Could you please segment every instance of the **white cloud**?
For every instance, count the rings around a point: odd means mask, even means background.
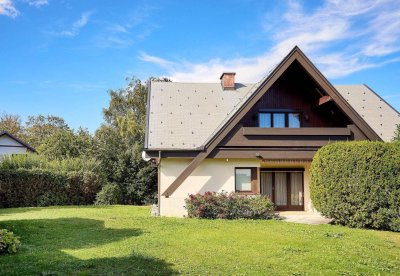
[[[122,25],[118,24],[109,24],[111,25],[107,28],[110,32],[119,33],[129,33],[128,28]]]
[[[82,14],[79,19],[74,22],[73,22],[72,26],[71,26],[67,29],[56,32],[52,32],[53,35],[69,37],[73,37],[79,34],[80,30],[85,26],[88,24],[92,12],[86,12]]]
[[[247,82],[256,82],[270,70],[297,44],[326,75],[330,78],[339,78],[361,70],[382,66],[386,64],[399,61],[399,57],[392,57],[399,54],[400,48],[400,2],[396,0],[326,0],[323,5],[310,12],[305,12],[300,1],[288,1],[287,10],[280,18],[275,15],[266,14],[265,18],[271,20],[264,25],[265,36],[271,37],[274,46],[263,54],[251,57],[241,57],[224,60],[216,58],[200,63],[194,63],[186,61],[173,61],[143,53],[138,57],[142,60],[153,63],[165,69],[168,77],[175,81],[210,81],[215,82],[223,71],[233,71],[237,72],[238,81]]]
[[[14,1],[12,0],[0,0],[0,15],[8,16],[9,17],[13,18],[17,17],[20,13],[15,6]],[[48,0],[23,0],[22,2],[29,4],[31,6],[39,7],[48,4]]]
[[[45,5],[46,5],[48,4],[48,0],[24,0],[24,2],[32,6],[39,7]]]
[[[103,32],[96,37],[95,43],[98,47],[107,48],[119,48],[117,49],[127,48],[139,41],[146,39],[158,26],[154,22],[154,18],[149,19],[157,8],[146,4],[127,14],[121,17],[118,22],[110,22],[106,21],[101,23],[106,26]]]
[[[19,12],[15,7],[12,1],[10,0],[0,0],[0,15],[4,15],[13,18],[17,17],[19,14]]]
[[[141,53],[139,56],[139,58],[140,60],[156,64],[161,67],[168,68],[171,66],[174,66],[174,63],[161,58],[149,55],[145,53]]]

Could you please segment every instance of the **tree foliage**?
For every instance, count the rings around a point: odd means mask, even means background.
[[[73,130],[67,129],[59,129],[55,130],[53,134],[45,139],[42,143],[37,149],[39,153],[45,155],[51,160],[60,160],[64,158],[69,158],[84,157],[88,158],[93,156],[94,146],[94,139],[86,129],[79,128],[75,133]]]
[[[9,114],[2,114],[0,117],[0,131],[6,131],[14,135],[22,138],[23,132],[23,127],[21,121],[21,119],[19,115]]]
[[[396,128],[393,139],[391,139],[395,142],[400,142],[400,124],[396,125]]]
[[[150,166],[150,164],[142,160],[141,156],[144,146],[144,141],[146,110],[147,88],[140,80],[133,77],[128,80],[127,85],[123,88],[109,91],[110,99],[109,106],[103,110],[104,116],[106,123],[101,126],[95,133],[95,137],[97,144],[96,158],[101,161],[104,170],[107,174],[109,181],[119,185],[123,194],[123,203],[132,204],[142,204],[155,201],[157,184],[156,181],[156,170]]]
[[[94,135],[90,134],[87,129],[80,128],[76,130],[71,129],[62,117],[50,115],[29,116],[27,122],[23,125],[19,116],[6,114],[0,117],[0,130],[3,129],[22,138],[36,148],[39,154],[51,162],[60,162],[71,159],[90,160],[95,159],[98,163],[108,182],[117,185],[122,195],[117,203],[132,204],[144,204],[156,201],[157,179],[157,171],[149,163],[142,160],[141,155],[144,145],[146,113],[147,87],[138,79],[133,77],[128,79],[125,87],[109,91],[110,99],[109,106],[103,110],[105,122],[96,131]],[[154,81],[171,81],[165,78],[150,78]],[[102,193],[106,193],[111,189],[104,189]]]
[[[34,147],[38,147],[45,141],[56,133],[60,131],[66,131],[70,130],[69,126],[68,126],[63,118],[55,116],[49,115],[46,116],[42,115],[38,115],[36,116],[29,116],[24,131],[27,138],[27,142]]]

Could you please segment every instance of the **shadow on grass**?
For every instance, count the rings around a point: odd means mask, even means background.
[[[63,250],[75,250],[88,248],[92,249],[103,245],[139,236],[143,232],[139,229],[119,229],[105,228],[104,222],[100,220],[77,218],[61,218],[57,219],[44,219],[1,221],[0,228],[8,228],[21,238],[22,246],[18,254],[0,256],[1,273],[5,275],[98,275],[174,275],[178,273],[171,269],[171,265],[162,260],[148,256],[132,251],[131,255],[122,257],[115,257],[95,258],[86,255],[81,259],[75,257],[63,252]],[[107,251],[102,253],[107,255]]]

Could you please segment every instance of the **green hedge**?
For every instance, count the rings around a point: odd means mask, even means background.
[[[400,143],[390,143],[361,141],[363,142],[342,142],[330,144],[321,148],[316,154],[311,165],[311,181],[310,185],[311,197],[314,207],[324,215],[334,219],[337,223],[354,227],[358,227],[400,231]]]
[[[101,177],[92,172],[62,172],[58,173],[51,171],[47,171],[39,169],[25,170],[27,169],[20,169],[16,170],[0,170],[0,207],[18,207],[39,206],[62,205],[78,205],[93,204],[96,194],[100,190],[102,183]]]
[[[100,189],[102,184],[102,179],[95,172],[86,172],[82,171],[76,172],[57,172],[38,169],[19,169],[15,170],[0,170],[0,207],[20,207],[39,206],[62,205],[78,205],[93,204],[97,193]]]
[[[4,159],[0,166],[0,207],[28,207],[58,205],[80,205],[93,204],[97,193],[105,183],[105,178],[94,161],[89,160],[69,159],[61,161],[48,161],[43,157],[36,155],[21,155],[19,156],[10,156]]]

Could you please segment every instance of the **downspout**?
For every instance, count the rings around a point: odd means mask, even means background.
[[[161,195],[160,190],[161,192],[160,183],[160,175],[161,159],[161,151],[159,151],[157,166],[157,174],[158,180],[157,178],[158,194],[158,214],[160,217],[160,205]]]

